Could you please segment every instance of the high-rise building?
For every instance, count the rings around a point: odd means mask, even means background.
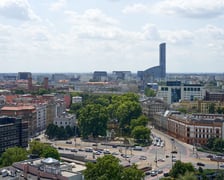
[[[32,76],[31,72],[18,72],[18,79],[21,80],[27,80],[32,77]]]
[[[159,47],[160,48],[159,55],[160,62],[159,67],[160,65],[160,69],[161,73],[160,71],[161,75],[160,73],[161,78],[165,78],[166,74],[166,43],[161,43]]]
[[[166,75],[166,43],[161,43],[159,46],[159,64],[160,65],[149,68],[144,71],[139,71],[138,74],[141,80],[143,80],[143,85],[144,87],[147,83],[154,82],[156,80],[158,80],[165,79]]]

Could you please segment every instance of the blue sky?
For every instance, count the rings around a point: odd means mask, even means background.
[[[0,0],[0,72],[17,72],[21,71],[42,72],[90,72],[102,70],[110,72],[117,70],[128,70],[134,72],[158,65],[159,61],[159,45],[162,41],[167,43],[167,72],[182,72],[186,73],[195,72],[223,72],[224,62],[224,0],[108,0]]]

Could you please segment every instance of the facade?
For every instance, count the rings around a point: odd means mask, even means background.
[[[28,124],[28,136],[29,138],[32,137],[36,135],[37,127],[37,123],[36,108],[33,106],[19,105],[17,106],[5,106],[1,108],[1,115],[9,116],[12,117],[21,118],[22,120],[22,122],[27,122]]]
[[[166,75],[166,43],[161,43],[159,46],[159,66],[152,67],[143,71],[143,73],[138,72],[140,75],[141,73],[143,77],[140,79],[143,79],[145,85],[146,84],[150,82],[154,82],[156,80],[165,79]]]
[[[18,147],[22,147],[24,148],[28,146],[28,122],[22,121],[22,119],[15,118],[6,116],[1,116],[0,119],[0,154],[1,154],[8,148],[18,146]]]
[[[94,71],[93,76],[93,81],[99,82],[104,81],[102,82],[107,81],[108,81],[107,72],[105,71]]]
[[[209,113],[209,109],[210,105],[212,105],[213,104],[215,108],[214,110],[216,111],[219,109],[217,108],[224,109],[224,102],[222,101],[212,101],[198,100],[194,101],[184,100],[182,101],[180,101],[176,106],[176,108],[183,108],[187,110],[189,112],[197,112],[207,114]]]
[[[80,96],[76,96],[72,97],[72,103],[82,103],[82,97]]]
[[[112,78],[117,81],[118,80],[130,80],[131,78],[131,74],[132,76],[131,71],[113,71],[112,74]]]
[[[161,99],[155,98],[148,98],[140,101],[141,103],[142,110],[143,114],[150,118],[154,118],[152,117],[158,112],[165,112],[167,108],[167,106]]]
[[[62,127],[66,128],[66,126],[70,126],[71,128],[75,127],[77,121],[76,116],[72,114],[62,113],[62,114],[54,119],[54,124],[58,126],[58,127]]]
[[[208,139],[213,137],[218,138],[224,138],[224,115],[214,114],[200,114],[184,115],[170,112],[165,115],[158,114],[154,117],[155,127],[160,128],[166,132],[169,135],[189,144],[196,145],[201,145],[206,144]]]
[[[37,124],[37,128],[36,133],[40,133],[42,131],[46,129],[46,125],[47,113],[47,104],[43,103],[44,104],[39,103],[41,104],[37,104],[35,105],[36,109]]]
[[[18,80],[29,80],[27,79],[32,78],[32,76],[31,72],[18,72]]]
[[[224,101],[224,92],[210,92],[206,91],[205,100],[210,101]]]
[[[181,100],[191,100],[189,101],[198,100],[203,100],[205,95],[204,87],[202,85],[198,84],[183,84],[179,81],[167,81],[166,86],[159,86],[159,88],[157,93],[157,97],[162,98],[163,98],[166,103],[171,104],[177,102],[178,102]]]

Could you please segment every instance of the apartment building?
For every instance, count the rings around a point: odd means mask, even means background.
[[[165,131],[169,135],[189,144],[194,144],[201,145],[206,144],[208,139],[213,137],[220,138],[224,139],[224,115],[214,114],[199,114],[185,115],[178,113],[174,113],[170,112],[162,115],[161,113],[154,116],[154,120],[155,126],[156,128],[160,128]]]

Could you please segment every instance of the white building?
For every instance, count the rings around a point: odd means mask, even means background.
[[[46,129],[46,125],[47,111],[47,104],[45,103],[39,103],[41,104],[37,104],[35,105],[36,109],[37,117],[36,115],[37,119],[37,128],[36,132],[38,133]]]
[[[63,113],[59,116],[54,119],[54,124],[58,126],[58,127],[62,127],[66,128],[66,126],[70,126],[72,129],[76,124],[77,120],[75,115],[73,114],[68,114],[64,112],[65,113]]]
[[[72,98],[72,103],[81,103],[82,101],[82,97],[80,96],[75,96],[73,97]]]
[[[166,103],[170,104],[175,102],[179,102],[181,100],[187,100],[192,101],[198,99],[196,100],[200,100],[204,99],[205,93],[204,87],[202,85],[198,84],[183,84],[179,81],[173,81],[171,82],[167,82],[167,85],[165,86],[159,86],[157,94],[157,97],[162,98]]]

